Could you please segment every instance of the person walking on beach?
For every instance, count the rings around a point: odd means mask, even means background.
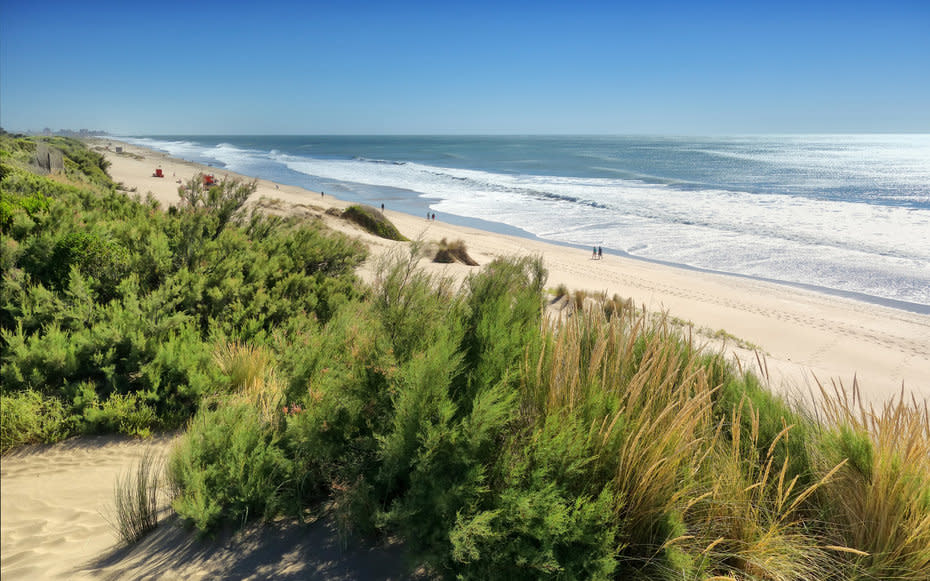
[[[592,247],[592,259],[597,259],[597,247],[595,246],[596,247]]]
[[[602,254],[602,247],[598,246],[597,249],[597,256],[599,260],[602,259],[603,255]]]

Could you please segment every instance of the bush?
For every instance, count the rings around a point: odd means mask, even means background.
[[[73,172],[54,180],[34,175],[25,169],[29,156],[6,134],[0,143],[16,145],[13,155],[3,157],[1,208],[3,233],[2,255],[3,283],[0,287],[0,380],[6,393],[34,389],[71,407],[77,431],[122,431],[141,435],[154,428],[182,426],[197,410],[204,395],[221,388],[220,372],[213,360],[214,345],[230,342],[263,344],[275,335],[278,346],[288,344],[282,333],[298,334],[302,325],[328,321],[339,308],[362,294],[353,270],[366,254],[361,243],[323,230],[321,223],[239,215],[239,211],[255,185],[231,180],[206,190],[197,180],[185,192],[187,204],[165,215],[149,200],[143,203],[116,192],[92,174],[105,168],[96,155],[80,156],[78,142],[51,140],[80,162],[69,163],[70,171],[90,173],[79,179]]]
[[[216,410],[202,410],[191,422],[187,432],[171,453],[168,465],[168,477],[176,495],[172,505],[181,517],[205,534],[214,532],[223,523],[244,523],[247,519],[273,515],[287,505],[292,466],[278,445],[279,438],[273,426],[265,422],[258,411],[249,404],[220,405]]]
[[[100,295],[101,300],[105,302],[115,297],[116,288],[129,272],[129,254],[125,247],[115,241],[95,232],[85,230],[72,232],[59,239],[52,251],[48,276],[43,278],[50,281],[55,288],[62,289],[67,287],[72,268],[76,269],[82,274],[95,282],[95,289]]]
[[[117,432],[137,437],[147,437],[151,435],[151,429],[159,424],[154,410],[146,404],[135,394],[112,394],[103,403],[95,403],[84,409],[83,414],[85,430],[92,432],[109,433]]]
[[[565,416],[553,418],[525,437],[508,438],[509,442],[493,469],[492,482],[499,483],[480,510],[459,512],[449,536],[452,545],[451,566],[463,578],[481,579],[494,577],[524,579],[564,578],[571,579],[608,579],[617,566],[619,524],[616,517],[618,500],[605,482],[592,479],[588,469],[596,459],[596,451],[582,422]]]
[[[397,241],[407,241],[408,239],[401,234],[393,224],[376,209],[370,206],[352,205],[342,212],[341,217],[359,225],[368,232],[379,237]]]
[[[507,259],[498,259],[486,266],[484,270],[468,278],[467,285],[467,312],[462,347],[466,372],[456,390],[465,395],[466,401],[483,388],[514,379],[516,365],[522,358],[527,347],[539,341],[543,307],[542,293],[547,275],[540,258]]]
[[[112,187],[113,183],[105,171],[109,168],[109,162],[100,154],[87,148],[83,142],[73,138],[57,136],[48,138],[40,138],[40,140],[61,151],[66,161],[65,166],[69,173],[79,176],[92,184],[108,188]]]
[[[67,413],[64,405],[57,398],[45,397],[36,391],[28,390],[20,392],[0,395],[0,448],[0,453],[5,453],[15,447],[25,444],[60,441],[72,433],[73,421]]]

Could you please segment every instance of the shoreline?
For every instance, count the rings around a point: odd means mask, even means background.
[[[672,268],[757,281],[786,286],[919,314],[930,315],[930,303],[923,303],[808,283],[715,269],[661,259],[634,255],[622,250],[604,248],[604,254]],[[443,214],[441,218],[446,223],[507,236],[513,236],[543,243],[584,251],[588,247],[580,244],[544,238],[527,230],[501,222],[453,214]],[[400,200],[401,211],[417,217],[427,211],[432,203],[442,199],[426,194],[420,194],[412,190],[402,189],[416,196]],[[343,201],[376,206],[383,201],[387,202],[391,200],[390,194],[395,188],[384,186],[386,197],[350,195],[337,198]],[[266,181],[303,189],[310,192],[317,192],[307,183],[307,175],[297,172],[290,179],[274,178]],[[145,144],[134,144],[123,141],[126,137],[116,136],[108,140],[171,157],[170,153]],[[259,179],[205,163],[178,158],[174,158],[219,172],[238,175],[252,179]],[[161,136],[167,138],[185,139],[189,136]],[[107,139],[98,136],[98,140]]]
[[[631,298],[636,306],[658,313],[666,313],[672,320],[691,324],[701,343],[720,348],[763,376],[753,351],[720,340],[713,335],[740,339],[763,350],[770,386],[777,392],[807,399],[816,397],[818,379],[827,388],[835,381],[850,389],[856,383],[864,400],[876,404],[901,393],[902,388],[919,399],[930,399],[930,311],[904,309],[818,288],[664,263],[607,252],[603,260],[591,260],[590,250],[524,235],[508,234],[457,223],[442,216],[434,221],[391,209],[387,199],[386,216],[410,239],[438,240],[443,238],[464,240],[471,256],[484,265],[498,255],[541,255],[549,272],[549,288],[563,284],[570,289]],[[178,202],[177,179],[185,181],[200,171],[258,182],[258,189],[252,199],[278,199],[291,208],[276,208],[283,213],[300,212],[322,217],[329,226],[364,240],[372,252],[361,273],[370,280],[376,259],[404,244],[380,239],[324,214],[326,207],[344,208],[354,203],[297,186],[272,182],[171,157],[166,153],[112,139],[96,138],[89,143],[111,161],[110,173],[114,180],[144,196],[149,191],[165,206]],[[463,265],[440,265],[423,262],[422,267],[463,279],[471,269]],[[151,177],[155,167],[162,167],[165,178]],[[114,153],[115,143],[123,147],[123,155]],[[112,151],[100,151],[109,141]]]

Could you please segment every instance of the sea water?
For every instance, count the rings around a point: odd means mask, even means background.
[[[748,136],[703,138],[618,136],[182,136],[124,137],[127,141],[157,149],[177,157],[252,176],[323,191],[341,198],[423,215],[433,211],[441,219],[587,248],[598,245],[608,252],[694,268],[811,287],[930,314],[930,135],[909,135]]]

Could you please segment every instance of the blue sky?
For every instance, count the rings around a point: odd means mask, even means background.
[[[28,2],[0,0],[0,124],[7,130],[100,128],[119,134],[346,134],[544,133],[681,134],[896,132],[930,132],[930,2],[661,2],[454,2],[214,2]]]

